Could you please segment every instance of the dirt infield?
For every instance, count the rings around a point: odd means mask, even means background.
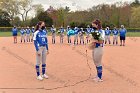
[[[49,79],[41,81],[36,80],[35,67],[34,68],[35,62],[35,49],[32,43],[20,44],[21,43],[13,44],[13,37],[1,37],[0,40],[0,93],[140,93],[140,69],[139,71],[140,65],[140,38],[127,38],[127,42],[125,47],[116,46],[112,46],[106,45],[104,49],[103,63],[104,67],[103,74],[103,78],[104,82],[100,83],[96,83],[91,79],[96,76],[96,71],[92,61],[91,52],[85,45],[77,45],[79,46],[68,45],[65,40],[65,44],[59,44],[59,39],[57,39],[57,44],[55,45],[49,44],[50,53],[47,58],[47,70],[49,77]],[[51,39],[49,36],[49,42]]]

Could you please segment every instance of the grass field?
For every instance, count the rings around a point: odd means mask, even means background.
[[[140,32],[127,32],[127,36],[130,37],[140,37]],[[10,32],[0,32],[0,37],[8,37],[12,36],[12,33]],[[17,34],[20,35],[20,33]],[[49,34],[50,36],[50,33]]]

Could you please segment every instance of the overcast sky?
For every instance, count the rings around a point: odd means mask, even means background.
[[[100,4],[105,3],[109,4],[122,1],[123,2],[127,1],[130,2],[135,1],[133,0],[33,0],[34,2],[34,4],[42,4],[46,10],[50,5],[56,8],[58,7],[62,7],[60,6],[65,7],[66,6],[70,7],[71,10],[81,10],[85,9],[83,10],[90,8],[94,5],[96,5]]]

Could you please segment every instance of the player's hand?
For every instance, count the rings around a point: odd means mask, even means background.
[[[38,57],[39,56],[41,56],[41,53],[39,49],[37,52]]]

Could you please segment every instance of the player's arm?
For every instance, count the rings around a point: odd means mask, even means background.
[[[34,39],[34,45],[36,49],[36,51],[40,51],[39,50],[37,39],[37,32],[38,34],[37,30],[34,34],[33,41]]]
[[[45,38],[46,44],[46,49],[49,50],[48,45],[48,41],[47,37]]]

